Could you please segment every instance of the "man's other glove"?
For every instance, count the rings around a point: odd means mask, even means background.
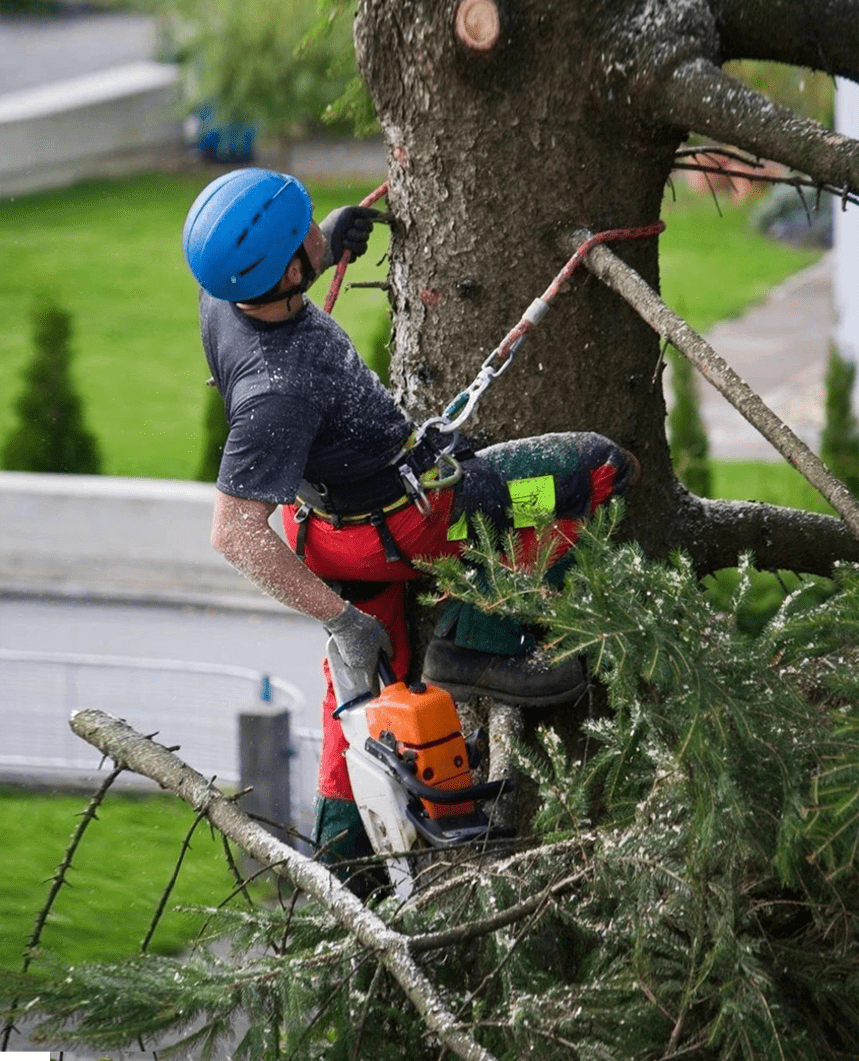
[[[363,670],[370,674],[375,674],[380,651],[384,651],[390,658],[393,654],[393,648],[389,635],[381,623],[373,617],[362,612],[349,603],[341,614],[324,624],[326,631],[333,637],[340,655],[347,667]]]
[[[320,224],[320,228],[328,243],[331,255],[331,264],[339,263],[345,251],[351,252],[351,260],[361,256],[366,252],[374,221],[389,216],[380,211],[372,208],[356,206],[339,208],[331,212]]]

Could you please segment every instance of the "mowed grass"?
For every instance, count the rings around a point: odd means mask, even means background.
[[[71,964],[86,960],[108,960],[137,954],[179,858],[183,842],[194,821],[194,812],[177,798],[165,795],[144,796],[108,793],[95,821],[90,823],[66,879],[71,883],[60,890],[41,936],[41,950]],[[0,787],[0,826],[4,840],[4,870],[0,877],[0,967],[19,969],[37,916],[89,798],[86,793],[66,794],[27,791]],[[202,925],[202,916],[176,911],[177,906],[214,906],[232,893],[234,882],[225,859],[221,839],[202,824],[195,832],[164,914],[148,950],[162,954],[177,954],[186,947]]]
[[[74,375],[86,409],[87,423],[100,442],[106,475],[194,479],[200,461],[208,370],[201,349],[196,311],[197,289],[182,256],[181,233],[186,212],[197,193],[220,171],[207,169],[188,173],[155,173],[114,180],[88,181],[66,190],[5,200],[0,205],[0,242],[4,249],[5,268],[0,272],[0,356],[4,380],[0,393],[0,440],[4,440],[16,422],[14,403],[21,390],[23,369],[32,355],[32,309],[37,299],[49,298],[71,313],[73,325]],[[385,315],[386,301],[382,291],[362,289],[342,293],[333,315],[344,324],[362,354],[368,354]],[[366,181],[329,184],[308,182],[318,219],[340,204],[360,201],[380,182]],[[387,246],[387,231],[380,225],[367,254],[348,269],[347,283],[384,278],[378,261]],[[313,297],[321,302],[327,290],[326,276],[314,288]]]
[[[772,288],[820,258],[821,250],[795,247],[771,239],[754,230],[748,221],[756,200],[738,206],[724,193],[718,194],[718,208],[712,197],[693,194],[679,177],[674,190],[665,196],[662,215],[667,227],[660,238],[660,271],[663,300],[698,331],[704,333],[720,320],[739,316],[750,307],[761,302]]]
[[[182,257],[181,232],[187,209],[198,191],[221,170],[205,168],[193,172],[150,173],[121,179],[89,181],[68,189],[0,202],[0,234],[6,266],[0,273],[0,355],[4,381],[0,391],[0,442],[16,424],[14,406],[32,347],[32,307],[38,298],[50,298],[71,313],[73,322],[74,372],[90,426],[100,441],[106,475],[184,479],[195,478],[202,452],[207,370],[200,346],[196,309],[196,287]],[[678,181],[676,201],[667,195],[664,212],[667,228],[660,241],[663,297],[699,331],[760,301],[771,287],[814,260],[818,252],[785,247],[752,232],[748,224],[749,206],[738,207],[722,197],[720,215],[710,197],[694,196]],[[351,289],[342,292],[334,312],[366,358],[387,316],[385,295],[376,289]],[[357,202],[374,189],[378,180],[308,182],[318,219],[338,205]],[[383,280],[387,231],[379,225],[367,254],[348,269],[347,282]],[[331,275],[320,280],[311,294],[321,304]]]

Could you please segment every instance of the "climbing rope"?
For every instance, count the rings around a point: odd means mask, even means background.
[[[526,338],[545,315],[554,299],[594,247],[606,243],[658,235],[665,229],[665,223],[661,220],[648,225],[607,230],[593,234],[584,240],[541,296],[533,301],[517,323],[484,361],[471,384],[452,400],[441,415],[429,418],[419,428],[415,437],[415,444],[421,440],[430,428],[436,428],[440,433],[454,435],[454,439],[439,455],[439,475],[434,485],[448,485],[457,479],[457,463],[451,454],[455,444],[455,433],[470,416],[490,385],[509,368],[516,353]],[[325,312],[330,313],[338,296],[351,255],[347,250],[339,262],[324,305]],[[388,193],[390,183],[386,181],[360,203],[362,207],[371,206]],[[444,463],[453,469],[445,476],[441,470]]]
[[[330,314],[339,295],[347,267],[351,259],[351,251],[345,251],[337,265],[323,308],[326,313]],[[389,181],[385,182],[358,204],[362,207],[369,207],[386,195],[389,189]]]
[[[591,235],[577,249],[543,294],[532,302],[520,320],[483,362],[473,382],[449,404],[441,415],[428,419],[418,431],[418,439],[432,426],[444,433],[454,433],[471,415],[488,387],[509,368],[518,349],[548,310],[551,303],[565,283],[569,282],[576,269],[594,247],[603,243],[657,235],[665,229],[665,222],[659,221],[645,226],[607,230]]]

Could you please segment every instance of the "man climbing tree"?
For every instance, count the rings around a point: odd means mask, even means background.
[[[593,540],[570,582],[585,594],[587,571],[600,573],[605,587],[586,633],[597,643],[613,623],[608,651],[618,713],[596,731],[603,750],[595,771],[581,768],[550,733],[533,765],[555,832],[501,863],[480,861],[413,910],[390,909],[385,924],[293,853],[256,834],[235,806],[166,750],[98,712],[81,712],[73,728],[105,752],[177,791],[250,851],[278,866],[330,913],[330,921],[290,904],[285,927],[260,916],[254,941],[277,952],[236,972],[216,961],[185,971],[147,961],[133,998],[149,1024],[124,1019],[128,984],[82,968],[31,986],[28,1006],[76,1021],[100,1005],[116,1036],[205,1013],[213,1040],[241,1006],[253,1007],[256,1023],[241,1056],[271,1058],[348,1051],[351,1056],[569,1057],[743,1059],[853,1058],[857,1036],[855,779],[858,759],[855,566],[841,568],[840,591],[825,606],[788,608],[763,642],[754,642],[704,607],[695,577],[753,549],[759,565],[828,572],[837,558],[859,559],[849,504],[842,521],[752,505],[700,501],[676,485],[665,439],[657,326],[690,351],[695,341],[647,293],[659,286],[656,237],[591,251],[558,300],[470,424],[488,442],[592,425],[642,458],[642,481],[630,491],[626,532],[657,557],[682,544],[694,562],[652,563],[636,548]],[[744,57],[796,63],[854,79],[859,75],[859,7],[854,0],[662,0],[595,0],[589,4],[535,0],[360,0],[356,24],[357,54],[386,135],[394,226],[389,275],[396,333],[392,377],[399,398],[419,422],[441,410],[569,257],[582,233],[653,224],[680,145],[690,130],[788,165],[854,209],[859,187],[859,145],[791,115],[720,73],[724,61]],[[416,1029],[409,1004],[423,1015]],[[563,601],[575,620],[575,598]]]
[[[220,466],[212,543],[247,577],[276,599],[323,622],[346,665],[375,677],[380,650],[388,655],[399,680],[409,674],[411,649],[403,585],[422,575],[414,560],[456,555],[469,535],[469,517],[479,512],[503,528],[522,491],[515,484],[542,484],[528,512],[520,502],[518,527],[533,526],[541,510],[558,517],[559,554],[575,543],[579,523],[611,496],[622,493],[639,471],[636,459],[604,437],[590,433],[560,433],[477,451],[455,434],[410,423],[331,317],[305,299],[305,291],[329,262],[363,252],[377,211],[360,207],[337,210],[319,226],[312,222],[310,197],[300,182],[288,175],[252,168],[219,176],[200,192],[187,215],[183,238],[187,262],[202,288],[200,306],[203,343],[215,384],[224,397],[230,429]],[[534,657],[535,641],[514,623],[495,621],[466,606],[457,606],[431,645],[423,669],[427,678],[460,696],[485,695],[513,703],[538,706],[574,703],[583,694],[585,673],[576,657],[553,667]],[[324,733],[315,837],[328,857],[352,858],[371,853],[353,800],[331,675],[323,710]],[[286,546],[267,523],[277,504],[283,505]]]

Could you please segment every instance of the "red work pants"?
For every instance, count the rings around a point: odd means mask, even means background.
[[[304,546],[304,561],[309,569],[326,581],[361,581],[387,583],[383,591],[369,599],[355,602],[355,607],[377,618],[390,634],[394,650],[392,666],[398,679],[404,679],[409,669],[411,650],[405,614],[405,582],[423,576],[406,561],[419,557],[436,558],[459,553],[462,542],[448,542],[447,535],[454,495],[451,488],[428,492],[431,512],[425,516],[413,504],[386,519],[388,528],[404,560],[393,562],[387,559],[378,531],[370,523],[336,526],[321,518],[310,515]],[[346,745],[339,722],[332,717],[336,706],[327,660],[323,664],[327,687],[323,705],[323,745],[317,790],[324,797],[348,800],[353,798],[343,753]],[[284,506],[284,528],[288,543],[295,550],[299,525],[294,521],[296,506]]]
[[[389,633],[394,649],[392,667],[397,678],[402,681],[408,673],[411,654],[409,633],[405,613],[405,582],[424,576],[407,561],[417,558],[434,559],[459,554],[463,541],[449,541],[447,536],[454,499],[452,488],[427,492],[431,512],[424,516],[413,504],[386,519],[387,526],[404,560],[389,561],[378,531],[371,523],[335,525],[319,517],[310,515],[303,547],[304,561],[309,569],[328,582],[385,582],[385,588],[371,599],[355,601],[355,607],[377,618]],[[343,754],[347,746],[339,722],[333,718],[336,702],[327,662],[323,665],[327,686],[323,706],[323,742],[318,785],[319,794],[327,798],[353,800],[352,790]],[[612,493],[616,470],[614,464],[606,463],[587,471],[590,493],[589,514]],[[558,534],[559,550],[554,559],[558,560],[575,542],[580,525],[577,519],[563,517],[564,513],[558,513],[554,525]],[[284,505],[283,512],[285,535],[290,546],[296,550],[299,524],[295,520],[296,505]],[[518,531],[525,550],[523,557],[527,560],[529,546],[534,544],[534,531],[526,526]]]

